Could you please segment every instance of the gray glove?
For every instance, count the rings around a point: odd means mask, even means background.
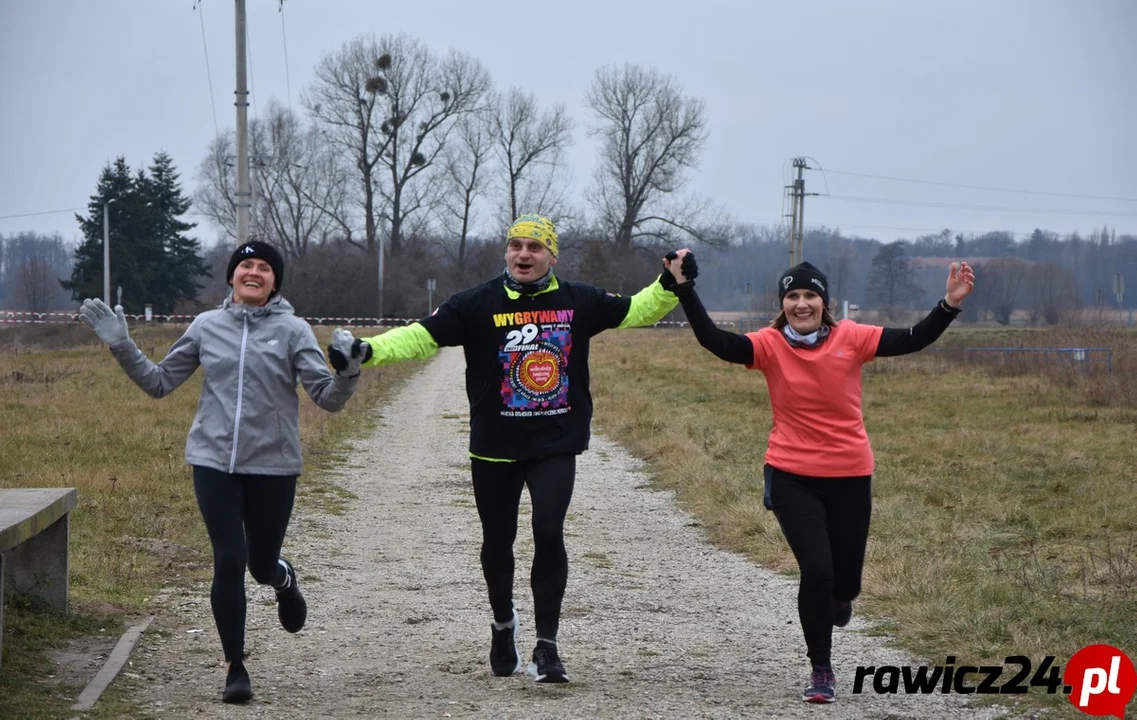
[[[113,312],[101,299],[86,299],[82,304],[79,310],[78,315],[81,322],[93,330],[102,342],[112,347],[130,340],[127,323],[121,305],[116,305]]]
[[[357,377],[360,373],[361,364],[365,360],[364,355],[356,346],[356,341],[351,332],[343,329],[337,329],[333,331],[332,341],[328,348],[329,359],[340,377],[351,378]]]

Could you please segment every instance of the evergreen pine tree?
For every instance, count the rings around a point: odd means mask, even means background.
[[[62,283],[76,301],[102,295],[103,261],[103,207],[111,198],[110,213],[111,278],[112,304],[117,298],[116,287],[122,287],[124,309],[131,314],[141,314],[145,304],[152,304],[155,313],[171,313],[181,300],[196,300],[198,289],[195,279],[209,274],[201,258],[199,241],[186,235],[195,225],[180,219],[190,208],[190,201],[183,193],[172,161],[166,153],[157,153],[149,170],[140,169],[133,175],[122,156],[101,171],[95,194],[90,198],[87,217],[76,216],[85,239],[75,251],[75,262],[70,281]]]

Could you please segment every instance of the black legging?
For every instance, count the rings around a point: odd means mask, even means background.
[[[211,592],[211,604],[226,660],[235,661],[243,658],[246,610],[244,575],[246,565],[257,583],[279,586],[285,581],[284,572],[278,561],[294,502],[297,476],[236,475],[194,465],[193,472],[195,494],[212,544],[214,559],[214,574]]]
[[[476,502],[483,531],[481,562],[495,621],[506,622],[512,617],[514,568],[513,546],[517,533],[519,503],[523,487],[528,485],[532,506],[532,522],[535,548],[530,580],[534,598],[534,620],[537,637],[556,641],[561,607],[568,576],[568,562],[563,533],[564,522],[571,499],[575,477],[575,455],[559,455],[550,457],[518,462],[493,462],[473,459],[471,469]]]
[[[815,665],[829,665],[832,639],[833,601],[851,601],[859,595],[871,513],[871,476],[840,478],[812,478],[788,473],[765,465],[766,506],[773,510],[800,568],[798,609],[810,661]]]

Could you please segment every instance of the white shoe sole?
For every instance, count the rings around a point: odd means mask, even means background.
[[[513,614],[513,636],[515,653],[517,657],[517,661],[516,665],[512,671],[511,675],[519,673],[521,671],[523,664],[519,651],[517,649],[517,640],[519,633],[519,617],[515,608]],[[498,675],[492,671],[492,658],[490,658],[491,673],[498,677]]]
[[[532,661],[528,663],[527,670],[528,674],[533,677],[536,682],[541,683],[553,684],[554,683],[569,683],[569,678],[567,672],[558,678],[550,679],[545,675],[539,674],[537,665]]]

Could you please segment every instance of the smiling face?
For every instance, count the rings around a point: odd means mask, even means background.
[[[535,239],[516,237],[508,241],[505,256],[508,271],[515,280],[524,283],[529,283],[541,279],[549,270],[550,266],[556,264],[557,259],[545,244]]]
[[[262,306],[266,304],[273,291],[275,276],[271,265],[264,260],[257,258],[252,258],[241,261],[235,268],[232,280],[233,294],[234,301],[240,303],[248,305]]]
[[[782,302],[782,309],[787,319],[788,324],[799,334],[809,334],[819,329],[822,323],[825,306],[822,297],[816,292],[806,289],[795,289],[787,292]]]

